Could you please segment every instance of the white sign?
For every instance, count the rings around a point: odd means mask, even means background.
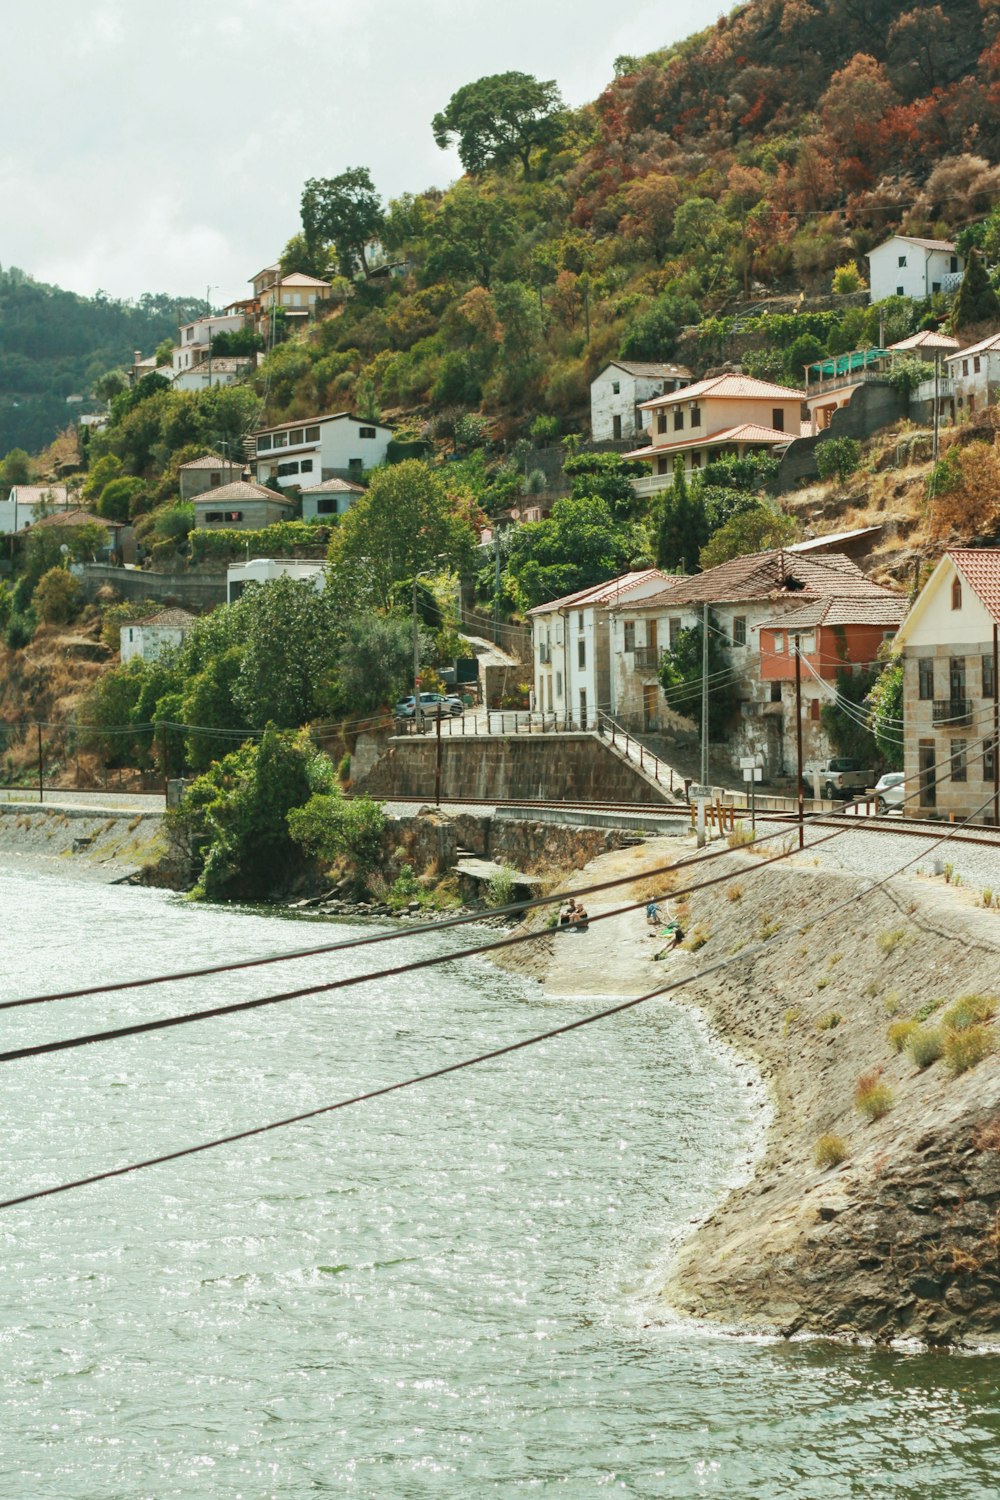
[[[698,785],[692,785],[690,789],[690,796],[692,801],[712,801],[714,796],[713,789],[710,787]]]
[[[761,767],[751,766],[744,766],[742,774],[744,782],[762,782],[763,778],[763,773]]]

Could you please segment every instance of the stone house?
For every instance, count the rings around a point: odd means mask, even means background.
[[[954,291],[960,283],[964,269],[964,258],[957,253],[955,244],[948,241],[895,234],[868,253],[870,294],[870,302],[874,304],[893,294],[922,300],[936,293]]]
[[[706,379],[642,403],[641,410],[650,414],[651,445],[627,452],[626,457],[651,463],[652,473],[632,482],[637,496],[650,495],[671,486],[675,457],[681,456],[688,474],[699,470],[713,460],[725,455],[743,456],[749,451],[771,451],[802,435],[802,405],[806,393],[740,374],[727,374]]]
[[[258,529],[278,522],[296,519],[298,507],[296,502],[271,489],[250,481],[240,480],[203,493],[194,500],[196,529]]]
[[[610,611],[615,603],[627,598],[636,600],[661,591],[670,577],[653,567],[626,575],[537,606],[528,612],[532,632],[533,676],[533,706],[536,711],[555,714],[570,726],[585,729],[597,727],[598,714],[611,708],[611,650]]]
[[[713,686],[735,686],[740,711],[726,747],[734,763],[741,755],[762,754],[766,775],[784,774],[795,764],[794,636],[798,636],[802,658],[801,687],[805,757],[818,760],[833,751],[820,720],[821,705],[832,698],[837,672],[870,666],[886,638],[892,638],[906,607],[903,598],[870,582],[851,559],[836,553],[810,555],[779,550],[731,560],[696,576],[670,579],[659,593],[617,601],[611,608],[611,715],[634,732],[674,730],[690,727],[668,708],[658,678],[660,656],[671,648],[681,630],[700,625],[706,608],[727,662],[725,677]]]
[[[123,664],[136,656],[149,662],[180,646],[187,632],[196,622],[196,617],[185,610],[178,608],[167,608],[144,620],[123,625],[120,630],[120,656]]]
[[[302,489],[302,518],[307,521],[320,520],[329,516],[344,514],[365,492],[364,486],[335,477]]]
[[[692,374],[686,367],[667,363],[618,360],[608,365],[591,383],[591,433],[593,441],[637,441],[649,425],[648,415],[644,421],[643,402],[691,384]]]
[[[361,419],[346,411],[282,424],[259,431],[255,436],[253,465],[257,479],[262,482],[310,488],[328,479],[339,477],[355,481],[366,471],[386,461],[393,430],[384,424]]]
[[[189,501],[206,492],[239,481],[243,475],[243,464],[233,462],[213,452],[208,452],[179,466],[178,473],[180,494],[182,501]]]
[[[1000,333],[992,335],[969,347],[947,355],[944,360],[955,406],[956,420],[994,403],[1000,398]]]
[[[991,796],[997,769],[997,637],[1000,620],[1000,549],[948,549],[904,620],[897,638],[904,666],[904,766],[910,792],[919,793],[909,805],[915,815],[996,820]]]

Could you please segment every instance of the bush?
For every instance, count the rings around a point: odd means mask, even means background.
[[[944,1059],[952,1074],[956,1076],[976,1065],[996,1050],[996,1033],[990,1025],[974,1024],[961,1031],[952,1032],[947,1038],[944,1047]]]
[[[44,573],[35,588],[32,597],[33,606],[39,617],[45,623],[66,624],[74,618],[79,609],[81,592],[79,582],[66,568],[56,566]]]
[[[843,1020],[842,1014],[836,1011],[832,1011],[817,1023],[818,1027],[821,1031],[826,1031],[835,1029],[841,1025]]]
[[[859,1078],[854,1095],[855,1108],[870,1121],[878,1120],[888,1113],[893,1104],[893,1094],[891,1088],[881,1080],[879,1071],[875,1070]]]
[[[967,1030],[973,1026],[992,1020],[996,1013],[997,1003],[994,997],[971,994],[959,998],[943,1013],[942,1022],[945,1027],[952,1031],[958,1032]]]
[[[382,861],[385,818],[382,806],[366,796],[347,800],[337,791],[316,793],[302,806],[289,811],[287,820],[290,837],[308,853],[330,863],[341,857],[348,859],[359,882],[364,882]]]
[[[533,421],[529,429],[531,437],[535,444],[539,448],[552,445],[558,440],[560,425],[559,419],[555,415],[539,414]]]
[[[516,871],[511,866],[504,864],[489,882],[487,890],[487,904],[493,908],[501,908],[513,904]]]
[[[5,641],[8,649],[13,650],[22,649],[32,641],[37,627],[37,622],[32,611],[12,614],[6,630]]]
[[[865,284],[856,264],[850,262],[844,265],[837,267],[833,274],[832,283],[832,290],[834,294],[839,295],[854,293],[863,289]]]
[[[940,1058],[945,1048],[946,1034],[941,1027],[926,1027],[915,1025],[906,1040],[906,1051],[916,1066],[922,1070],[930,1066]]]
[[[820,1169],[826,1169],[838,1165],[845,1160],[848,1154],[846,1143],[842,1137],[833,1133],[826,1133],[819,1138],[815,1145],[813,1154],[815,1163]]]
[[[842,484],[857,469],[860,461],[860,444],[856,439],[846,437],[842,438],[829,438],[817,444],[814,454],[821,479],[837,478]]]
[[[105,519],[121,522],[126,522],[140,512],[133,508],[134,502],[144,494],[145,486],[141,479],[130,476],[123,476],[109,481],[101,491],[96,506],[98,514]]]
[[[894,1022],[887,1028],[887,1039],[893,1052],[900,1055],[906,1046],[911,1036],[918,1028],[918,1023],[911,1019],[907,1019]]]

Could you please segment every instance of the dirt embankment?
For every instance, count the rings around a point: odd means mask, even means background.
[[[129,878],[161,853],[161,814],[141,811],[114,813],[55,807],[49,810],[0,803],[0,860],[32,861],[36,866],[110,882]]]
[[[820,870],[805,856],[763,873],[754,854],[733,852],[703,872],[729,871],[732,879],[691,897],[685,927],[699,948],[655,964],[640,914],[630,913],[590,929],[603,955],[586,983],[584,938],[563,937],[523,960],[554,994],[598,989],[634,995],[776,937],[770,948],[679,991],[677,999],[706,1010],[726,1039],[759,1061],[777,1105],[764,1155],[751,1182],[731,1195],[681,1252],[663,1296],[673,1309],[751,1330],[825,1333],[882,1340],[913,1338],[944,1345],[1000,1338],[1000,1051],[955,1076],[942,1058],[922,1071],[886,1037],[889,1025],[924,1012],[929,1027],[963,994],[1000,994],[1000,911],[977,908],[973,895],[915,875],[873,891],[862,878]],[[679,852],[673,839],[597,860],[572,879],[576,886],[634,869],[637,879],[612,905],[644,893],[641,874]],[[875,1070],[892,1103],[883,1117],[869,1122],[854,1105],[858,1078]],[[842,1137],[847,1155],[840,1165],[822,1170],[813,1161],[817,1139],[828,1132]]]

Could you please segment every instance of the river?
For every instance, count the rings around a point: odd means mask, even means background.
[[[655,1302],[667,1247],[747,1167],[764,1115],[757,1077],[689,1011],[662,1000],[616,1019],[422,1087],[222,1149],[0,1213],[0,1497],[4,1500],[289,1500],[324,1494],[391,1499],[542,1495],[824,1500],[855,1497],[968,1500],[996,1496],[1000,1358],[865,1350],[815,1342],[751,1341],[672,1321]],[[411,976],[160,1033],[4,1065],[2,1198],[295,1112],[533,1033],[596,1008],[593,998],[548,1000],[535,984],[470,960]],[[0,998],[320,943],[353,931],[264,913],[197,907],[162,893],[79,882],[9,862],[0,872],[3,948]],[[449,951],[466,940],[454,933],[151,989],[2,1013],[4,1047],[326,980],[414,951]]]

